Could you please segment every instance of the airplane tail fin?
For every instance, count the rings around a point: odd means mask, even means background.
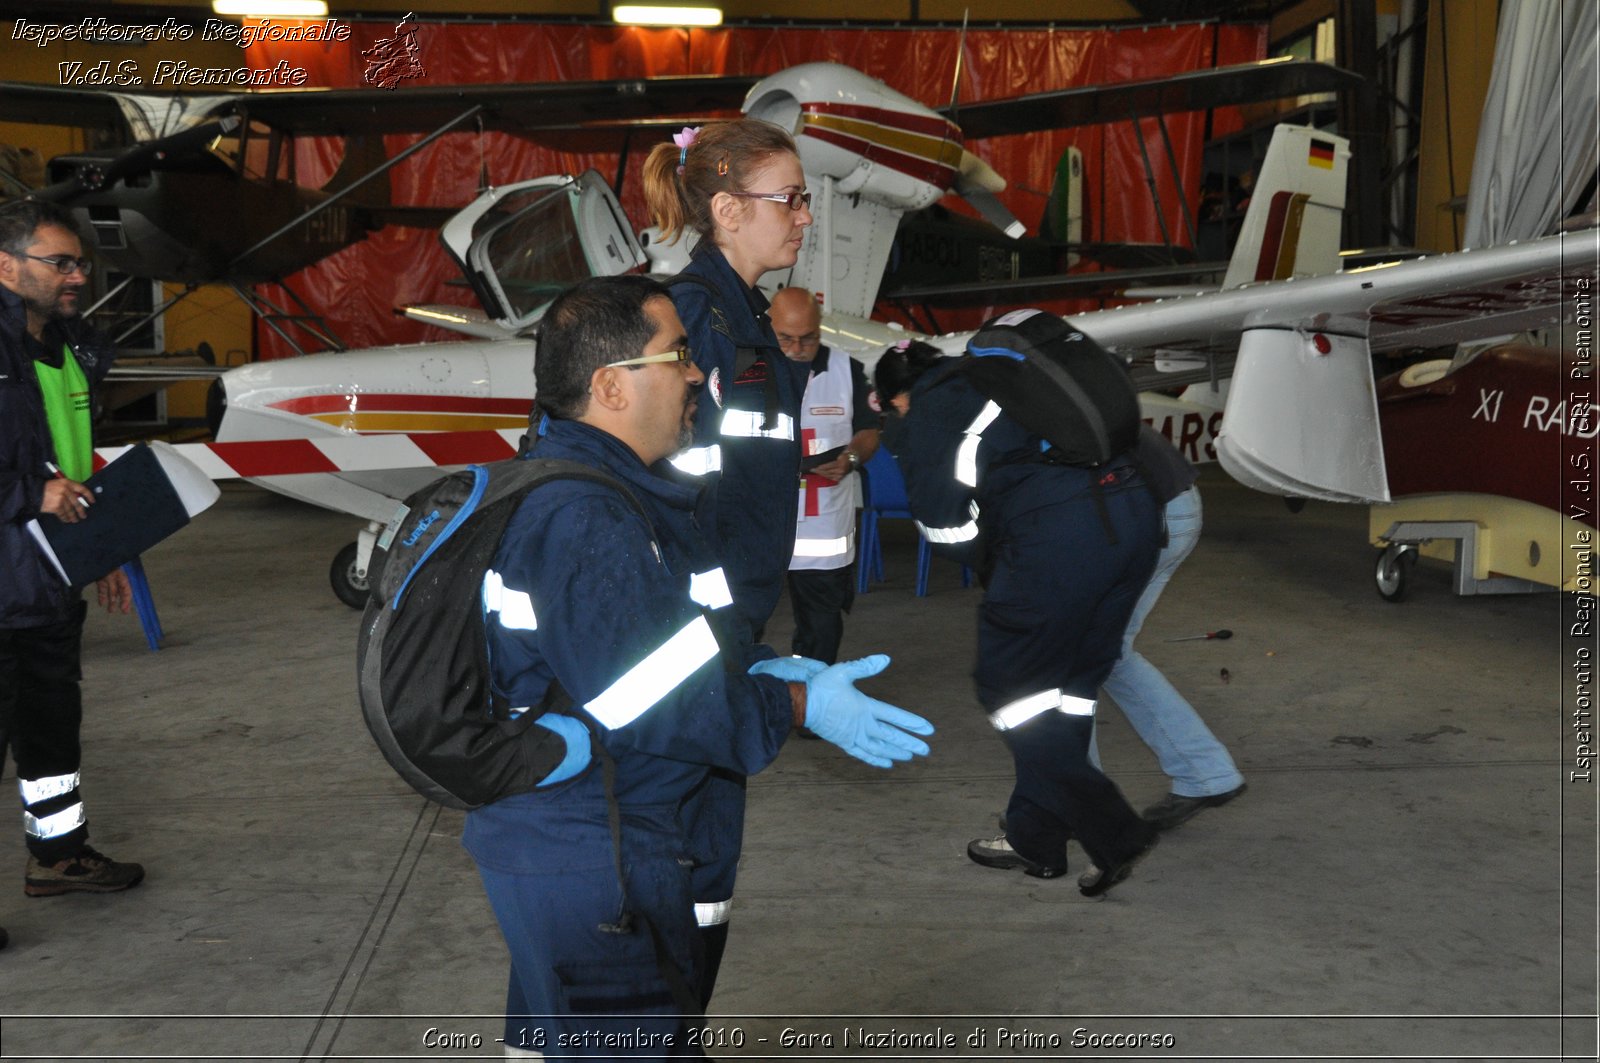
[[[1224,290],[1255,282],[1330,274],[1339,270],[1340,231],[1345,199],[1349,147],[1346,139],[1306,127],[1281,125],[1277,126],[1252,191],[1247,211],[1223,284]]]

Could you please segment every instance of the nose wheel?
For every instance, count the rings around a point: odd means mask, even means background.
[[[1379,595],[1389,602],[1398,603],[1404,599],[1409,588],[1410,577],[1418,556],[1415,545],[1403,544],[1391,544],[1379,553],[1375,568],[1375,583]]]
[[[367,572],[362,568],[358,568],[358,543],[352,541],[335,554],[329,573],[333,593],[345,604],[356,609],[364,609],[368,601],[370,586]]]

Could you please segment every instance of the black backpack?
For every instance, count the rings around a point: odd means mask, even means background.
[[[1100,465],[1134,447],[1142,421],[1137,392],[1123,362],[1059,316],[1037,310],[1018,310],[988,321],[968,342],[969,357],[961,358],[949,373],[963,373],[979,391],[998,404],[1008,416],[1052,445],[1051,460],[1073,465]]]
[[[505,698],[493,691],[481,599],[483,579],[498,550],[507,524],[529,492],[552,479],[584,479],[614,488],[644,517],[642,505],[621,482],[593,467],[566,460],[505,460],[447,475],[410,496],[374,551],[370,576],[371,596],[364,615],[357,650],[359,692],[364,719],[384,757],[409,785],[429,799],[453,808],[470,810],[510,795],[532,790],[565,756],[565,740],[533,722],[545,713],[569,710],[573,701],[555,682],[541,703],[513,719]]]

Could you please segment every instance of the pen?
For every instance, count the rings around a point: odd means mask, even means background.
[[[47,460],[44,463],[47,470],[53,477],[60,479],[67,479],[56,464]],[[79,495],[74,495],[75,500],[80,507],[88,508],[89,503],[86,499]]]

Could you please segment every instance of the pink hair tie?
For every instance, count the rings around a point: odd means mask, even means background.
[[[681,132],[673,136],[673,143],[680,148],[680,156],[677,170],[679,174],[683,173],[689,148],[693,145],[700,131],[700,127],[684,127]]]

